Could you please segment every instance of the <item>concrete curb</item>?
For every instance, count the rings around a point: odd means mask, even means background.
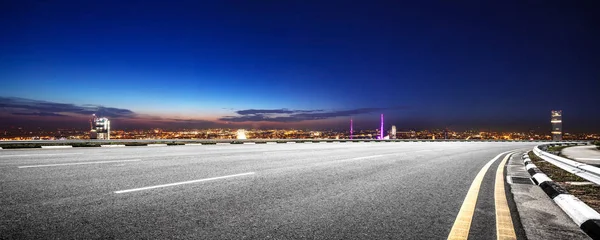
[[[576,197],[568,193],[568,191],[553,181],[531,162],[529,157],[526,152],[522,157],[523,160],[526,165],[527,172],[531,175],[533,182],[541,188],[585,233],[593,239],[600,239],[600,214]]]
[[[41,148],[52,149],[67,148],[72,148],[72,146],[70,145],[66,145],[62,146],[63,145],[59,146],[41,146]]]

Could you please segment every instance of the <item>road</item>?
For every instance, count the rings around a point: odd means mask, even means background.
[[[577,146],[569,147],[562,149],[561,154],[562,154],[570,158],[578,161],[584,163],[596,166],[600,166],[600,152],[596,145],[590,145],[588,146]]]
[[[483,179],[469,235],[481,239],[495,239],[496,233],[493,192],[496,170],[502,158],[499,154],[510,150],[532,148],[536,143],[467,142],[376,143],[318,143],[149,147],[0,150],[0,196],[1,236],[8,239],[21,238],[37,239],[44,238],[86,239],[91,238],[124,238],[263,239],[447,239],[474,178],[485,165],[498,155]]]

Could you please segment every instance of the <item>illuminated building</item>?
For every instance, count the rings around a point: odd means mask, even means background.
[[[246,134],[246,130],[242,129],[238,129],[237,132],[237,139],[247,139]]]
[[[396,139],[396,126],[394,125],[392,125],[390,133],[390,139]]]
[[[553,141],[562,141],[562,110],[552,110],[551,113],[551,120],[552,130],[551,132]]]
[[[90,122],[91,126],[90,135],[90,139],[96,139],[109,140],[110,138],[110,121],[106,118],[97,118],[94,113],[93,117]]]

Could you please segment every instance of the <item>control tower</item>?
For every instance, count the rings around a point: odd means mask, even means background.
[[[552,110],[551,113],[551,118],[552,130],[551,132],[553,141],[562,141],[562,110]]]
[[[92,119],[90,121],[91,126],[90,135],[90,139],[94,139],[109,140],[110,138],[110,121],[106,118],[99,118],[94,114]]]

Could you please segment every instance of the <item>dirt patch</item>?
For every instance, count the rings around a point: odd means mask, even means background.
[[[545,161],[537,156],[532,152],[528,152],[529,156],[533,164],[534,164],[551,179],[564,188],[571,194],[575,196],[581,200],[589,206],[598,212],[600,212],[600,186],[596,185],[573,185],[566,182],[588,182],[588,181],[578,176],[568,172],[562,169],[557,167],[550,163]]]
[[[589,185],[581,186],[573,185],[565,183],[558,183],[573,195],[577,197],[584,202],[589,206],[598,212],[600,212],[600,186],[596,185]]]
[[[543,172],[555,182],[585,182],[586,180],[578,176],[568,172],[562,169],[557,167],[550,163],[545,161],[534,154],[533,152],[529,152],[529,156],[533,163]]]

